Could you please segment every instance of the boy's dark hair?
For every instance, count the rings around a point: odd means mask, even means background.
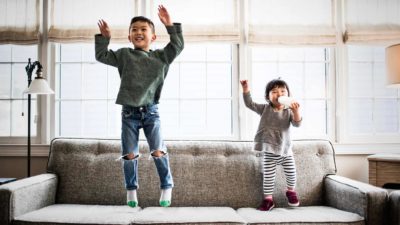
[[[265,97],[267,101],[271,101],[269,99],[269,92],[273,89],[277,87],[280,88],[282,87],[287,89],[288,93],[288,96],[290,96],[290,91],[289,87],[286,82],[278,78],[279,79],[274,79],[269,82],[268,83],[266,86],[265,93]]]
[[[143,16],[135,16],[137,17],[133,17],[131,20],[129,28],[129,33],[131,28],[131,27],[133,23],[140,21],[140,22],[144,22],[148,23],[148,24],[151,28],[153,33],[155,33],[155,27],[153,22],[149,19]]]

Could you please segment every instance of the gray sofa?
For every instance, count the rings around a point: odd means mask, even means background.
[[[398,191],[392,191],[389,196],[389,213],[390,223],[388,224],[395,225],[400,225],[400,190],[396,190]]]
[[[276,208],[269,212],[261,212],[256,209],[262,197],[261,153],[252,151],[252,142],[216,141],[166,141],[168,148],[175,185],[171,207],[167,208],[158,207],[159,193],[159,181],[153,161],[149,156],[147,143],[140,143],[141,155],[139,162],[139,185],[138,194],[140,207],[132,208],[126,206],[126,194],[120,162],[115,160],[120,154],[120,140],[80,139],[54,139],[51,144],[48,165],[48,173],[39,175],[0,186],[0,225],[24,225],[97,224],[284,224],[382,224],[385,206],[388,197],[387,192],[383,189],[335,175],[336,171],[334,150],[330,142],[323,140],[304,140],[294,141],[294,155],[296,160],[298,175],[297,189],[301,203],[300,207],[288,208],[285,193],[285,183],[282,170],[278,168],[275,194]]]

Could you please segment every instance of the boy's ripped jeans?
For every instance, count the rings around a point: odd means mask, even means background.
[[[144,107],[137,107],[123,106],[122,111],[122,132],[121,136],[122,146],[122,154],[123,168],[125,180],[125,185],[127,190],[134,190],[138,188],[138,166],[139,148],[138,144],[139,138],[139,129],[142,127],[145,135],[158,172],[160,180],[160,188],[163,189],[173,188],[173,180],[169,163],[169,157],[161,135],[160,122],[158,110],[158,106],[154,104]],[[152,154],[158,152],[156,151],[161,151],[161,157]],[[133,159],[129,159],[128,155],[133,153]]]

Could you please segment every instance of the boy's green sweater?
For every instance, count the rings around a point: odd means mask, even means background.
[[[175,22],[174,25],[166,27],[171,40],[163,49],[159,49],[147,52],[139,49],[125,48],[118,49],[118,51],[108,50],[110,39],[105,37],[100,34],[95,34],[95,44],[96,60],[111,66],[117,67],[120,75],[121,81],[120,87],[116,102],[118,104],[136,107],[159,103],[161,92],[169,67],[172,62],[184,48],[184,44],[181,25]]]

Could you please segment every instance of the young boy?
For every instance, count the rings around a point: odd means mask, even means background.
[[[161,195],[159,204],[164,207],[170,206],[173,183],[166,146],[164,145],[161,133],[158,105],[163,84],[168,72],[169,66],[184,48],[184,43],[182,34],[181,25],[177,23],[172,23],[170,16],[167,10],[163,5],[158,6],[158,15],[161,22],[165,25],[171,40],[163,49],[159,49],[154,51],[150,50],[150,45],[156,38],[154,26],[153,22],[147,18],[141,16],[132,18],[129,29],[129,34],[128,38],[135,48],[122,48],[116,51],[108,50],[111,34],[108,24],[104,20],[100,20],[98,24],[101,34],[95,35],[95,43],[96,59],[100,62],[117,67],[120,75],[121,81],[119,92],[117,98],[116,103],[122,105],[122,133],[121,133],[123,168],[125,179],[125,184],[127,191],[127,204],[132,207],[138,206],[138,200],[136,191],[138,187],[138,164],[139,150],[138,146],[139,134],[139,129],[143,128],[146,138],[160,178]]]

